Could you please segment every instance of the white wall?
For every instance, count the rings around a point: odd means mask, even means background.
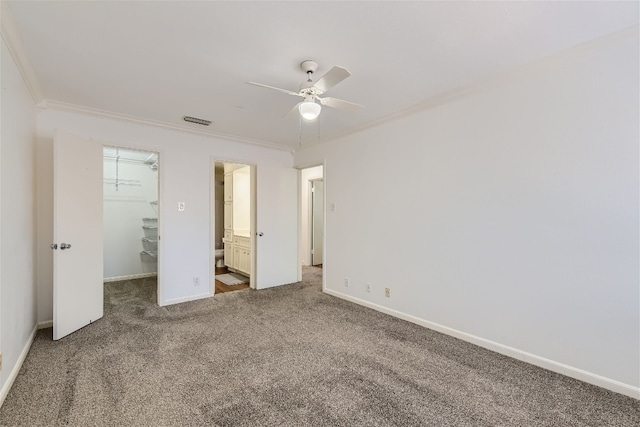
[[[301,169],[301,176],[300,197],[301,203],[301,248],[300,246],[302,264],[307,266],[311,264],[310,245],[310,216],[309,181],[323,177],[323,166],[316,166],[311,168]]]
[[[36,255],[36,199],[35,174],[36,110],[29,91],[3,39],[1,49],[1,91],[0,180],[0,349],[3,359],[0,374],[0,405],[18,369],[32,339],[36,324],[36,277],[35,273]]]
[[[511,354],[526,352],[530,361],[562,371],[565,364],[570,374],[586,379],[583,371],[599,376],[589,380],[638,397],[640,384],[639,197],[639,141],[638,28],[581,46],[509,75],[478,90],[439,106],[296,153],[295,164],[304,165],[325,160],[326,204],[336,203],[336,212],[327,211],[325,272],[329,291],[424,324],[446,327],[449,332]],[[374,291],[367,295],[363,284],[370,281]],[[352,279],[349,289],[343,286],[343,277]],[[391,287],[391,298],[385,298],[383,288]]]
[[[141,239],[145,237],[143,229],[143,218],[157,218],[157,214],[149,202],[158,200],[158,172],[152,170],[147,164],[124,161],[119,161],[118,166],[118,176],[120,180],[132,180],[140,182],[138,186],[120,184],[116,191],[116,186],[109,181],[103,185],[104,209],[103,225],[104,229],[104,278],[126,277],[155,272],[156,268],[154,263],[143,263],[139,254],[143,249]],[[104,178],[108,180],[116,178],[116,160],[105,156],[104,163]],[[127,157],[127,152],[120,149],[122,157]]]
[[[161,303],[166,304],[206,297],[213,295],[213,283],[210,279],[210,230],[215,220],[212,215],[211,182],[213,175],[211,168],[212,159],[257,165],[260,170],[267,171],[288,170],[292,168],[292,155],[288,152],[211,137],[125,121],[66,111],[46,110],[38,114],[38,126],[40,161],[37,181],[47,188],[52,177],[52,160],[49,155],[53,131],[57,128],[64,129],[79,136],[97,139],[108,145],[126,147],[159,152],[160,210],[159,274],[161,283]],[[43,321],[52,319],[52,291],[50,259],[38,259],[39,273],[43,279],[39,284],[38,318]],[[50,239],[52,220],[52,207],[50,193],[45,192],[39,200],[39,239],[47,243]],[[177,212],[178,201],[186,203],[185,212]],[[193,277],[199,277],[201,286],[193,286]]]

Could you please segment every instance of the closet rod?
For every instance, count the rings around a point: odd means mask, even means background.
[[[107,159],[113,160],[128,161],[132,162],[145,164],[146,163],[148,159],[147,160],[143,159],[139,159],[129,158],[121,156],[107,155],[103,155],[104,158]]]
[[[141,182],[138,180],[119,179],[109,178],[104,178],[102,183],[109,184],[123,185],[136,186],[142,186]]]

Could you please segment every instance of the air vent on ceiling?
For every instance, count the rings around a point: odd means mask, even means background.
[[[184,121],[193,123],[205,126],[209,126],[212,122],[213,121],[198,118],[189,116],[184,116],[183,119]]]

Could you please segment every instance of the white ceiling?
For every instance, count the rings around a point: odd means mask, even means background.
[[[296,147],[301,141],[300,122],[297,118],[282,118],[299,100],[291,96],[244,83],[253,81],[296,91],[305,78],[298,63],[311,58],[320,64],[316,77],[338,64],[353,74],[326,94],[367,106],[359,114],[323,108],[318,124],[303,124],[302,141],[305,145],[353,130],[446,93],[595,38],[638,25],[638,2],[325,2],[257,2],[43,1],[8,1],[8,5],[45,99],[166,123],[188,126],[215,134]],[[208,129],[181,121],[185,114],[215,121]]]

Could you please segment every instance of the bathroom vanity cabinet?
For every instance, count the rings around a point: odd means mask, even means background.
[[[226,237],[226,231],[232,231],[233,229],[233,205],[231,201],[224,203],[224,219],[225,239]]]
[[[230,172],[224,174],[225,179],[224,180],[224,202],[232,202],[233,198],[233,174],[234,173]]]
[[[251,252],[250,245],[250,238],[242,236],[234,236],[233,243],[234,250],[233,263],[233,268],[247,275],[250,275]]]

